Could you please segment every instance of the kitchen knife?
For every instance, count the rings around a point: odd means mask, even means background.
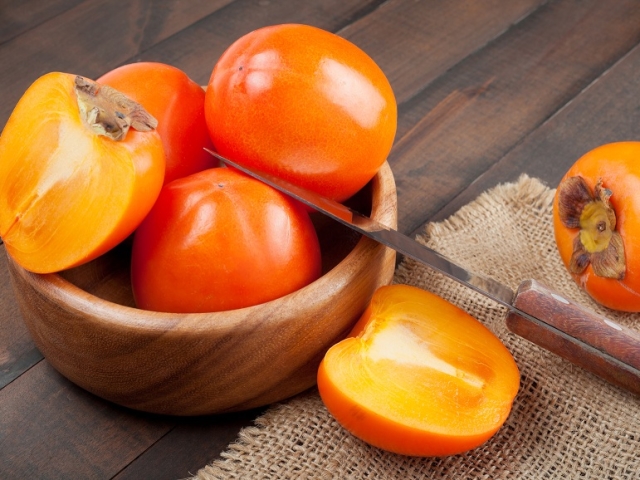
[[[449,277],[504,306],[508,309],[506,324],[511,331],[616,385],[640,395],[640,333],[594,313],[572,302],[533,279],[523,281],[515,293],[510,288],[491,278],[472,273],[435,251],[399,232],[332,200],[271,175],[253,170],[207,150],[222,162],[269,185],[358,232]]]

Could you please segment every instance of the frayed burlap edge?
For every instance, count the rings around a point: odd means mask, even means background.
[[[394,282],[414,285],[432,291],[463,308],[490,328],[511,351],[521,371],[521,385],[510,416],[500,431],[484,445],[465,454],[441,458],[419,458],[399,456],[372,447],[353,437],[338,425],[325,409],[315,389],[271,407],[255,421],[255,426],[244,428],[220,458],[199,471],[193,479],[415,479],[625,479],[640,478],[640,400],[627,392],[612,386],[509,332],[504,325],[504,308],[411,260],[405,259],[398,268]],[[524,278],[536,278],[565,296],[633,328],[640,327],[640,315],[610,312],[592,302],[573,282],[560,262],[555,246],[551,219],[553,191],[535,179],[523,176],[516,182],[495,187],[445,221],[430,225],[418,240],[441,252],[472,270],[492,277],[515,288]]]

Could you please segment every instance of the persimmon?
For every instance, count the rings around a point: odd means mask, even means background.
[[[306,25],[285,24],[262,28],[251,32],[235,41],[223,54],[214,66],[206,91],[205,106],[206,119],[215,148],[220,154],[247,166],[275,175],[339,201],[345,200],[363,187],[384,163],[393,143],[397,122],[397,109],[393,90],[383,71],[366,53],[352,43],[332,33]]]
[[[203,149],[213,149],[204,115],[204,105],[205,93],[202,87],[195,82],[184,72],[176,67],[158,62],[139,62],[121,66],[100,77],[97,81],[115,88],[143,106],[146,110],[158,120],[157,130],[163,141],[166,159],[165,184],[173,180],[218,165],[212,156]]]
[[[563,177],[557,188],[553,206],[553,215],[555,239],[560,256],[575,282],[596,301],[609,308],[623,311],[640,312],[640,171],[638,167],[640,160],[640,142],[627,141],[602,145],[586,153],[573,164]]]
[[[348,337],[329,349],[320,365],[318,373],[318,389],[326,408],[341,425],[357,437],[376,447],[400,454],[416,456],[442,456],[460,453],[479,446],[495,434],[507,419],[519,387],[519,370],[509,351],[489,329],[458,307],[433,294],[412,286],[394,285],[382,287],[376,291],[368,307]]]
[[[301,204],[261,182],[232,169],[215,167],[171,182],[164,187],[155,205],[135,233],[132,254],[131,277],[136,304],[142,309],[179,313],[231,310],[267,302],[302,288],[317,279],[321,273],[321,256],[318,238],[308,213]]]
[[[115,90],[77,75],[54,72],[40,77],[26,91],[15,107],[0,137],[0,233],[9,254],[23,267],[36,273],[48,273],[72,267],[93,259],[110,249],[130,235],[150,210],[161,189],[165,168],[163,144],[155,128],[156,120],[138,104]]]

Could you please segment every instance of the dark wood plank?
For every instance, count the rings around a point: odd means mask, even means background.
[[[412,233],[523,139],[529,132],[541,125],[640,41],[640,10],[634,0],[611,2],[560,0],[543,6],[492,42],[437,79],[425,90],[400,107],[399,138],[390,156],[390,163],[398,181],[399,213],[399,230]]]
[[[0,0],[0,44],[7,41],[32,28],[56,16],[81,3],[84,0],[53,0],[45,2],[38,0],[25,0],[18,2],[7,0]]]
[[[237,0],[220,11],[213,17],[201,21],[134,57],[129,61],[158,61],[173,65],[188,73],[194,80],[202,84],[207,83],[217,59],[234,41],[250,31],[269,25],[287,23],[302,23],[319,27],[329,31],[337,31],[354,20],[375,10],[384,0],[324,0],[320,2],[293,2],[286,0],[272,0],[268,2],[256,2],[252,0]]]
[[[399,104],[405,103],[441,75],[479,48],[502,34],[511,26],[534,11],[548,0],[520,0],[505,2],[501,0],[493,0],[480,3],[474,0],[451,0],[444,2],[389,1],[383,4],[378,10],[343,29],[340,34],[368,52],[388,76]]]
[[[0,323],[0,389],[12,381],[41,360],[42,356],[32,341],[28,331],[23,322],[11,288],[9,275],[7,273],[7,264],[4,244],[0,248],[0,269],[3,273],[0,277]]]
[[[570,166],[581,156],[597,146],[614,141],[640,140],[640,98],[637,94],[637,81],[640,70],[640,45],[636,47],[590,85],[568,105],[549,119],[516,147],[501,159],[464,191],[433,216],[433,220],[443,220],[488,189],[500,183],[514,181],[523,173],[541,180],[551,188],[555,188]]]
[[[131,462],[166,432],[173,424],[167,419],[132,412],[100,400],[69,382],[54,371],[46,361],[42,361],[30,370],[28,375],[23,375],[0,391],[0,478],[36,478],[40,479],[85,478],[110,478]]]
[[[168,1],[136,0],[115,4],[106,0],[87,0],[20,35],[0,45],[0,76],[3,88],[0,109],[0,125],[4,125],[16,102],[32,82],[41,75],[53,71],[59,71],[83,75],[92,78],[96,78],[130,58],[223,7],[233,0],[201,0],[186,2],[175,0]]]
[[[137,56],[132,60],[146,60],[166,62],[185,70],[198,82],[206,84],[216,60],[233,41],[243,34],[260,27],[276,23],[299,22],[310,24],[338,33],[362,48],[378,63],[389,78],[399,102],[403,102],[417,93],[433,80],[475,50],[478,44],[483,45],[499,35],[512,24],[539,6],[544,0],[519,0],[506,3],[500,1],[501,8],[478,8],[478,4],[472,0],[454,0],[447,2],[418,2],[400,1],[348,2],[332,0],[307,5],[273,0],[266,5],[256,7],[250,16],[246,14],[249,0],[239,0],[225,8],[213,19],[198,23]],[[457,35],[460,30],[467,32],[463,36]],[[406,31],[398,26],[406,26]]]
[[[146,478],[152,478],[156,480],[173,480],[194,475],[227,448],[228,444],[236,440],[239,430],[250,423],[262,410],[253,410],[229,415],[206,417],[200,417],[182,420],[178,426],[152,446],[150,450],[138,458],[114,478],[114,480],[136,480]]]

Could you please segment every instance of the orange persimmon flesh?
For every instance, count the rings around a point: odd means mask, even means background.
[[[120,141],[98,133],[83,120],[77,96],[78,80],[94,87],[96,83],[67,73],[49,73],[36,80],[19,100],[0,137],[0,233],[9,254],[23,267],[37,273],[49,273],[75,266],[101,255],[131,234],[153,205],[162,186],[164,175],[164,153],[161,139],[155,130],[137,131],[132,127]]]
[[[478,321],[456,306],[435,295],[415,287],[403,285],[380,287],[375,293],[370,304],[348,338],[330,348],[320,365],[318,376],[318,390],[327,409],[338,422],[355,436],[376,447],[400,454],[416,456],[440,456],[457,454],[479,446],[496,433],[506,420],[519,387],[519,371],[511,354],[496,336]]]

